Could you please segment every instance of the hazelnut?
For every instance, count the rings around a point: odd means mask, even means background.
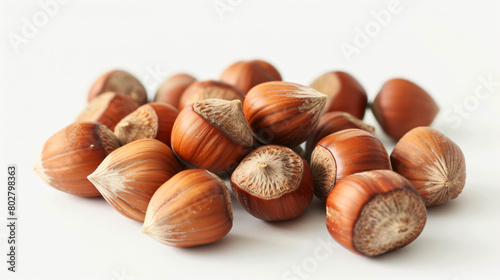
[[[252,60],[250,61],[240,61],[233,64],[224,70],[220,77],[220,80],[234,86],[245,94],[252,88],[258,84],[270,81],[280,81],[282,80],[281,76],[274,66],[269,63],[262,60]]]
[[[372,106],[372,110],[375,117],[385,132],[391,137],[396,140],[400,139],[407,132],[416,127],[430,125],[439,111],[439,107],[430,95],[420,87],[410,81],[403,79],[393,79],[388,81],[384,84],[374,100]]]
[[[325,201],[332,190],[339,182],[349,175],[364,171],[384,169],[391,169],[388,153],[381,142],[369,132],[359,129],[346,129],[329,135],[318,142],[311,155],[311,167],[314,180],[314,193],[320,200]]]
[[[171,149],[163,143],[154,139],[141,139],[125,145],[113,151],[105,158],[94,172],[87,177],[99,191],[109,204],[110,204],[121,214],[128,218],[143,222],[149,201],[158,188],[175,174],[181,171],[181,166]]]
[[[168,104],[156,102],[154,103],[147,103],[125,117],[116,125],[114,132],[123,144],[129,143],[136,140],[146,138],[151,138],[159,140],[171,147],[171,133],[174,122],[179,113],[177,109]]]
[[[105,158],[109,154],[114,150],[120,146],[119,140],[107,127],[99,123],[83,122],[78,122],[70,125],[55,134],[48,139],[44,145],[41,155],[34,168],[35,172],[47,183],[57,189],[75,195],[85,197],[91,197],[100,196],[99,192],[87,178],[98,166]]]
[[[465,158],[460,148],[450,139],[438,131],[429,127],[419,127],[413,129],[402,137],[396,145],[391,155],[391,160],[394,170],[412,183],[424,201],[426,206],[430,206],[439,205],[457,197],[461,193],[466,181],[466,175]]]
[[[367,96],[366,92],[359,82],[354,77],[347,73],[339,71],[335,71],[333,72],[329,72],[322,75],[312,82],[311,87],[328,96],[325,112],[341,111],[346,112],[360,119],[363,119],[366,110],[367,102]]]
[[[178,106],[178,109],[181,110],[185,107],[192,104],[196,101],[207,99],[213,99],[215,98],[227,100],[240,100],[242,103],[244,99],[244,94],[237,89],[233,86],[223,82],[208,80],[210,81],[205,81],[195,82],[190,85],[184,92],[181,96]]]
[[[261,142],[265,144],[278,144],[290,147],[294,147],[300,144],[306,140],[314,130],[323,112],[327,96],[311,88],[294,83],[284,82],[266,82],[258,85],[251,89],[245,98],[243,106],[244,114],[256,138]]]
[[[131,74],[125,71],[119,70],[112,70],[102,75],[95,81],[90,90],[88,94],[88,100],[89,102],[97,96],[102,93],[111,91],[117,93],[126,95],[130,97],[140,105],[147,103],[147,94],[146,90],[140,81],[135,77]]]
[[[133,99],[125,95],[112,92],[107,92],[99,95],[90,101],[82,113],[76,119],[77,122],[98,122],[113,130],[118,122],[124,117],[139,107]]]
[[[194,77],[188,74],[182,73],[174,75],[164,81],[160,86],[158,90],[155,95],[154,100],[156,102],[160,102],[169,104],[176,108],[178,108],[179,101],[182,94],[190,85],[196,81]]]
[[[253,145],[253,140],[252,133],[244,117],[240,100],[229,101],[220,99],[205,99],[194,103],[181,111],[174,123],[172,130],[171,141],[172,149],[180,159],[189,165],[195,168],[203,168],[215,173],[220,173],[227,172],[235,168],[238,162],[249,152]]]
[[[365,123],[359,119],[346,112],[336,111],[338,112],[329,112],[324,114],[320,119],[318,124],[316,128],[312,133],[306,143],[306,149],[305,154],[307,159],[309,159],[314,148],[318,141],[327,136],[333,133],[343,130],[347,129],[354,128],[362,129],[373,134],[375,133],[375,128],[372,126]]]
[[[231,230],[233,220],[231,200],[229,192],[224,182],[214,174],[208,171],[200,169],[191,169],[178,173],[160,187],[152,197],[148,206],[142,232],[154,239],[166,245],[178,247],[189,247],[212,243],[224,237]]]
[[[306,161],[292,150],[284,146],[272,145],[267,145],[258,148],[245,157],[231,175],[231,184],[233,192],[238,200],[249,213],[258,218],[267,221],[285,221],[295,218],[304,212],[311,202],[313,197],[313,179],[310,168]]]
[[[334,239],[344,247],[358,254],[369,256],[375,256],[404,247],[417,238],[424,228],[427,217],[426,208],[422,200],[409,181],[393,171],[387,170],[379,170],[358,173],[347,177],[337,184],[328,197],[326,206],[327,216],[326,222],[328,231]]]

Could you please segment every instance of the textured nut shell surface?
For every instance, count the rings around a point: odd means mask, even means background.
[[[121,70],[114,70],[106,73],[102,75],[95,81],[90,90],[88,94],[88,100],[89,102],[97,96],[102,93],[111,91],[117,93],[126,95],[130,97],[140,105],[147,103],[147,94],[146,90],[140,81],[136,77],[129,73],[125,71]]]
[[[379,255],[405,246],[413,241],[421,232],[424,228],[427,216],[425,206],[410,182],[395,172],[388,170],[377,170],[358,173],[347,177],[335,187],[328,197],[326,205],[327,211],[327,229],[335,240],[344,247],[356,253],[371,256]],[[394,242],[390,242],[387,238],[392,238]],[[358,247],[365,247],[361,252]],[[378,208],[379,211],[369,212]]]
[[[194,110],[196,103],[191,106],[187,107],[181,111],[176,120],[172,129],[171,142],[173,150],[180,159],[192,167],[197,168],[203,168],[215,173],[219,173],[228,172],[235,168],[240,160],[248,153],[253,145],[253,140],[250,129],[244,119],[234,118],[230,115],[224,115],[228,122],[225,122],[215,114],[211,121],[207,120],[208,114],[204,117]],[[235,121],[240,122],[237,124],[228,124]],[[242,132],[238,137],[238,131]],[[240,102],[238,101],[227,101],[230,102]],[[206,100],[201,102],[211,102]]]
[[[346,129],[332,134],[320,140],[316,146],[311,158],[311,166],[315,180],[315,193],[321,200],[325,201],[328,195],[337,183],[347,176],[360,172],[372,170],[379,170],[384,169],[391,170],[391,165],[388,153],[382,143],[374,136],[369,132],[359,129]],[[319,173],[332,168],[322,165],[335,163],[334,169],[335,173],[328,177],[329,182],[323,181]]]
[[[160,187],[150,201],[142,231],[156,240],[169,246],[182,247],[191,247],[215,242],[225,236],[231,229],[233,220],[230,194],[224,182],[215,175],[205,170],[197,169],[181,171]]]
[[[143,222],[146,211],[150,199],[158,188],[175,174],[181,171],[181,167],[180,163],[170,148],[158,140],[152,139],[141,139],[125,145],[111,152],[88,178],[96,187],[101,193],[104,198],[121,214],[131,219]]]
[[[138,108],[137,102],[125,95],[112,92],[108,92],[100,94],[90,101],[85,109],[76,119],[77,122],[89,122],[94,121],[103,124],[111,130],[113,130],[118,122],[123,118]]]
[[[103,125],[93,122],[82,122],[78,123],[74,123],[61,130],[49,138],[44,145],[42,152],[34,168],[35,172],[46,182],[53,187],[59,190],[82,197],[89,197],[100,196],[99,192],[87,178],[98,166],[105,158],[107,155],[120,146],[119,142],[115,135]]]
[[[125,117],[119,122],[115,128],[115,133],[123,144],[145,138],[153,138],[161,141],[170,147],[171,145],[171,133],[174,122],[178,115],[178,110],[172,106],[168,104],[158,102],[154,102],[143,105],[136,110]]]
[[[327,112],[321,117],[317,126],[307,141],[306,146],[306,158],[309,159],[313,149],[318,142],[323,138],[333,133],[343,130],[347,129],[354,128],[362,129],[375,135],[375,128],[372,126],[365,123],[359,119],[350,114],[346,112],[337,111],[335,112]]]
[[[317,78],[310,86],[318,91],[328,95],[328,99],[325,112],[329,112],[340,111],[349,113],[358,118],[363,119],[366,110],[367,100],[367,96],[366,92],[359,82],[354,77],[347,73],[340,71],[335,71],[333,72],[329,72]]]
[[[219,81],[208,80],[210,81],[205,81],[195,82],[188,87],[182,94],[178,105],[178,109],[181,110],[197,101],[206,99],[210,99],[217,98],[227,100],[239,100],[243,102],[244,98],[244,94],[233,86]]]
[[[456,143],[441,133],[434,129],[427,127],[419,127],[412,130],[402,137],[395,147],[391,155],[391,159],[394,170],[412,182],[427,206],[439,205],[457,197],[461,193],[466,181],[466,167],[465,158],[463,153]]]
[[[256,86],[249,91],[243,104],[243,110],[246,118],[256,138],[261,142],[265,144],[277,144],[290,147],[294,147],[305,141],[316,127],[323,112],[327,96],[311,88],[293,83],[283,82],[267,82]]]
[[[287,147],[275,145],[267,145],[258,148],[245,157],[232,174],[230,180],[233,192],[238,200],[249,213],[258,218],[267,221],[283,221],[295,218],[304,212],[311,202],[313,197],[313,180],[310,168],[306,161],[293,151]]]

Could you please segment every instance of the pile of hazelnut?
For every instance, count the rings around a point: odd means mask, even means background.
[[[367,93],[355,78],[344,72],[329,72],[319,77],[309,86],[282,81],[280,73],[270,63],[260,60],[238,62],[225,69],[219,80],[199,81],[187,74],[177,74],[166,80],[157,91],[153,102],[149,103],[144,86],[131,74],[118,70],[108,72],[97,79],[90,89],[87,106],[74,122],[49,138],[45,144],[35,170],[43,180],[56,189],[82,197],[102,196],[123,216],[143,223],[142,231],[159,242],[175,247],[190,247],[214,242],[224,237],[231,230],[233,218],[230,192],[221,177],[229,179],[232,192],[238,201],[252,215],[267,222],[286,221],[296,218],[307,209],[315,194],[326,206],[326,226],[332,237],[343,246],[356,253],[367,256],[375,256],[406,246],[422,233],[427,217],[426,207],[444,203],[460,195],[465,183],[465,160],[460,148],[446,136],[429,126],[439,111],[437,104],[425,90],[408,80],[394,79],[386,81],[370,107],[376,119],[387,134],[398,142],[390,156],[382,143],[374,134],[374,127],[362,122],[367,104]]]

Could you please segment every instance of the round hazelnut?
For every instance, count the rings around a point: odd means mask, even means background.
[[[306,161],[292,150],[286,147],[277,145],[267,145],[258,148],[245,157],[231,175],[231,184],[233,192],[238,200],[249,213],[258,218],[267,221],[285,221],[295,218],[304,212],[311,202],[313,197],[313,179],[310,168]]]
[[[165,182],[177,173],[181,171],[181,166],[178,160],[170,148],[158,140],[145,138],[129,143],[115,150],[108,155],[88,178],[99,191],[109,204],[113,206],[118,212],[128,218],[138,221],[143,222],[148,204],[155,191]]]
[[[332,71],[334,72],[329,72],[322,75],[312,82],[311,87],[328,96],[325,112],[330,112],[339,111],[346,112],[360,119],[363,119],[366,110],[367,100],[367,96],[366,92],[359,82],[352,76],[346,72],[338,71]]]
[[[413,82],[403,79],[390,79],[384,84],[374,100],[372,106],[372,110],[376,119],[386,133],[395,140],[399,139],[410,130],[416,127],[430,125],[439,111],[439,107],[430,95],[424,90]]]
[[[306,140],[314,130],[323,112],[327,96],[309,87],[287,82],[266,82],[258,85],[251,89],[246,96],[243,105],[244,114],[256,138],[261,142],[265,144],[277,144],[292,147],[297,146]]]
[[[61,191],[71,194],[84,197],[91,197],[100,196],[99,192],[87,178],[99,165],[109,153],[121,146],[118,139],[106,126],[93,122],[78,122],[72,124],[61,130],[49,138],[44,145],[42,152],[34,168],[35,172],[47,183],[51,186]]]
[[[90,101],[84,110],[77,118],[75,122],[98,122],[113,130],[118,122],[130,113],[137,109],[138,105],[133,99],[125,95],[112,92],[107,92],[99,95]]]
[[[329,194],[339,182],[349,175],[364,171],[386,169],[390,170],[391,166],[388,153],[381,142],[369,132],[359,129],[346,129],[332,134],[320,140],[313,151],[311,157],[311,166],[314,182],[315,195],[325,202]]]
[[[183,109],[175,120],[172,130],[171,141],[172,149],[181,160],[192,167],[206,169],[214,173],[221,173],[228,172],[235,168],[237,164],[250,150],[253,146],[253,140],[252,133],[244,117],[240,100],[229,101],[220,99],[206,99],[198,101]]]
[[[188,74],[183,73],[179,73],[170,77],[163,82],[156,93],[154,99],[155,102],[160,102],[169,104],[176,108],[178,108],[179,101],[182,94],[190,85],[196,81],[194,77]]]
[[[466,179],[466,172],[465,159],[461,150],[456,143],[438,131],[429,127],[419,127],[413,129],[402,137],[396,145],[391,155],[391,160],[394,170],[407,179],[412,183],[425,202],[426,206],[430,206],[439,205],[457,197],[462,191],[465,185]]]
[[[269,63],[262,60],[253,60],[249,61],[239,61],[226,68],[221,75],[220,80],[234,86],[245,94],[253,87],[261,83],[272,81],[280,81],[282,80],[281,76],[274,66]]]
[[[154,194],[149,203],[147,210],[142,232],[154,239],[166,245],[178,247],[190,247],[202,245],[214,242],[224,237],[231,230],[233,220],[231,200],[229,192],[224,182],[214,174],[208,171],[200,169],[192,169],[180,172],[162,185]]]
[[[330,112],[326,113],[321,117],[317,126],[309,138],[306,143],[306,149],[305,154],[307,159],[310,159],[310,156],[314,148],[318,141],[327,136],[331,134],[342,130],[354,128],[362,129],[375,135],[375,128],[372,126],[365,123],[359,119],[346,112],[337,111],[335,112]]]
[[[159,140],[171,147],[171,133],[174,122],[180,112],[177,109],[168,104],[157,102],[144,104],[136,110],[125,117],[116,125],[114,132],[123,144],[126,144],[139,139],[147,138],[151,138]]]
[[[147,103],[147,94],[146,90],[140,81],[136,77],[129,73],[125,71],[119,70],[112,70],[102,75],[95,81],[90,90],[88,94],[88,100],[89,102],[97,96],[105,92],[113,92],[129,96],[140,105]]]
[[[362,172],[348,176],[338,183],[328,197],[326,205],[327,217],[326,222],[328,231],[335,240],[344,247],[358,254],[369,256],[375,256],[404,247],[416,239],[422,231],[425,225],[427,217],[426,208],[422,200],[410,182],[395,172],[388,170],[377,170]]]

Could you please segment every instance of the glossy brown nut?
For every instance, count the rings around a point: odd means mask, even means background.
[[[58,190],[71,194],[84,197],[91,197],[100,196],[99,192],[87,178],[111,152],[121,145],[115,135],[105,126],[101,124],[93,122],[81,122],[69,125],[49,138],[44,145],[41,155],[34,168],[35,172],[47,183]]]
[[[375,117],[385,132],[395,140],[399,139],[410,130],[416,127],[430,125],[439,111],[439,107],[430,95],[420,87],[412,82],[407,80],[398,78],[387,81],[382,87],[372,104],[372,110]]]
[[[124,117],[138,108],[137,102],[125,95],[112,92],[107,92],[99,95],[90,101],[82,113],[77,117],[76,122],[98,122],[113,130],[118,122]]]
[[[178,247],[192,247],[214,242],[224,237],[231,230],[233,220],[231,200],[229,192],[224,182],[214,174],[202,169],[193,169],[180,172],[165,183],[156,191],[149,203],[142,231],[154,239],[166,245]]]
[[[89,102],[97,96],[105,92],[115,92],[121,94],[126,95],[130,97],[140,105],[147,103],[147,94],[146,90],[140,81],[136,77],[129,73],[125,71],[119,70],[112,70],[102,75],[95,81],[90,90],[88,94],[88,100]]]
[[[381,142],[374,136],[368,132],[360,129],[347,129],[329,135],[318,142],[312,153],[311,160],[311,167],[314,179],[315,194],[320,200],[325,201],[330,193],[341,180],[350,175],[360,172],[372,170],[391,169],[390,159],[386,150]]]
[[[419,127],[413,129],[400,139],[396,145],[391,155],[391,160],[394,170],[407,179],[413,184],[427,206],[439,205],[457,197],[462,191],[465,185],[466,179],[466,167],[464,155],[459,147],[450,139],[438,131],[429,127]]]
[[[120,140],[122,144],[130,143],[130,142],[145,138],[151,138],[159,140],[171,147],[171,134],[174,122],[180,112],[177,109],[168,104],[157,102],[144,104],[136,110],[125,117],[116,125],[114,132]]]
[[[332,237],[341,245],[355,253],[367,256],[376,256],[406,246],[417,238],[425,226],[427,215],[424,203],[409,181],[393,171],[387,170],[379,170],[359,173],[347,177],[336,185],[328,197],[326,209],[327,213],[327,228]]]
[[[176,108],[178,108],[179,101],[183,92],[192,84],[197,81],[194,77],[188,74],[183,73],[179,73],[170,77],[163,82],[156,93],[154,99],[155,102],[160,102],[169,104]]]
[[[94,172],[87,177],[89,179],[113,208],[126,217],[143,223],[149,201],[157,189],[170,178],[182,170],[180,163],[170,148],[163,143],[155,139],[141,139],[125,145],[113,151],[105,158]]]
[[[210,81],[205,81],[195,82],[188,87],[181,96],[178,107],[180,111],[186,107],[197,101],[207,99],[211,99],[215,98],[227,100],[240,100],[242,103],[244,99],[244,94],[233,86],[219,81],[208,80]]]
[[[335,71],[326,73],[314,80],[310,86],[311,87],[327,95],[328,97],[325,112],[330,112],[339,111],[346,112],[360,119],[363,119],[366,110],[367,100],[367,96],[366,92],[359,82],[354,77],[347,73],[339,71]]]
[[[232,174],[230,180],[233,192],[238,200],[249,213],[258,218],[267,221],[286,221],[297,217],[304,212],[311,202],[313,197],[313,180],[310,168],[306,161],[293,151],[287,147],[275,145],[267,145],[258,148],[245,157]]]
[[[331,134],[342,130],[354,128],[362,129],[375,135],[375,129],[373,126],[366,124],[359,119],[346,112],[336,111],[338,112],[330,112],[326,113],[321,117],[317,126],[310,137],[307,141],[305,154],[307,159],[310,159],[311,154],[314,148],[318,141],[327,136]]]
[[[262,60],[253,60],[249,61],[239,61],[227,67],[221,75],[220,80],[234,86],[245,94],[252,88],[257,85],[265,82],[274,81],[280,81],[282,80],[281,76],[274,66]]]
[[[206,169],[214,173],[221,173],[228,172],[235,168],[240,160],[250,151],[253,146],[253,139],[251,130],[243,115],[241,101],[237,100],[230,101],[218,99],[207,99],[196,102],[182,110],[175,121],[172,131],[171,140],[172,148],[178,157],[187,164],[194,168],[201,168]]]
[[[306,140],[314,130],[323,112],[327,96],[311,88],[294,83],[284,82],[268,82],[257,85],[248,92],[243,105],[244,114],[256,138],[261,142],[265,144],[277,144],[292,147],[297,146]]]

